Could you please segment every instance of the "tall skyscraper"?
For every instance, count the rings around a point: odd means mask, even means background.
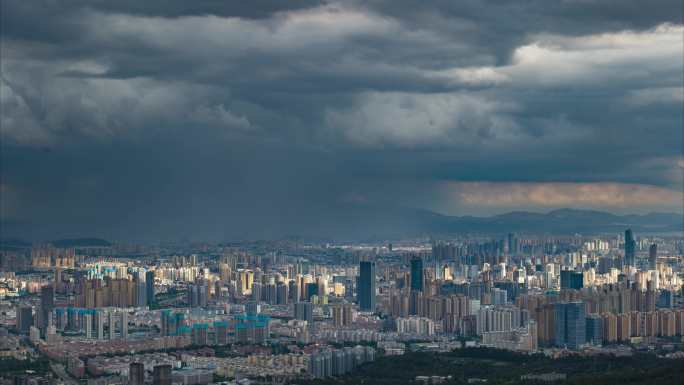
[[[116,327],[115,312],[113,311],[109,311],[108,314],[108,319],[109,337],[110,341],[115,339],[116,331]]]
[[[281,282],[277,284],[276,289],[276,303],[280,305],[284,305],[288,304],[288,289],[289,291],[288,285],[282,282]]]
[[[188,284],[187,303],[192,307],[206,307],[208,300],[208,291],[207,282],[202,279],[198,279],[192,284]]]
[[[332,307],[332,316],[333,322],[336,327],[347,327],[351,325],[353,321],[353,310],[351,304],[343,304],[341,305],[337,305]]]
[[[518,241],[514,234],[510,232],[507,236],[507,245],[508,253],[512,255],[518,253]]]
[[[44,330],[48,326],[52,311],[54,308],[54,286],[44,286],[41,290],[41,316],[40,318],[41,322],[40,326],[42,333]]]
[[[657,267],[657,243],[656,245],[655,243],[650,245],[649,250],[649,269],[654,271]]]
[[[410,263],[411,268],[410,277],[410,287],[412,291],[418,291],[423,292],[424,288],[423,262],[421,258],[413,258]]]
[[[603,325],[601,316],[595,314],[591,314],[586,317],[586,342],[595,345],[601,345],[603,340]]]
[[[343,325],[343,309],[341,305],[337,305],[337,306],[332,307],[332,317],[335,327],[342,327]]]
[[[85,314],[84,319],[84,328],[85,338],[89,339],[94,337],[93,336],[93,314],[89,312]]]
[[[23,333],[28,333],[34,321],[33,319],[32,306],[19,306],[16,310],[16,328],[18,332]]]
[[[252,285],[251,294],[251,299],[258,302],[262,300],[263,294],[263,286],[260,282],[256,282]]]
[[[635,259],[636,243],[631,229],[627,229],[625,232],[624,249],[624,266],[635,266]]]
[[[572,349],[577,349],[586,342],[586,318],[584,302],[559,302],[554,305],[555,319],[555,345],[561,347],[565,346]]]
[[[200,346],[204,346],[208,344],[208,324],[193,324],[191,332],[191,336],[193,345]]]
[[[128,339],[128,314],[125,310],[121,312],[121,339]]]
[[[296,280],[291,280],[288,284],[288,292],[289,300],[293,302],[297,302],[299,301],[301,296],[300,291],[300,286],[298,285]]]
[[[375,263],[370,261],[360,261],[359,272],[357,287],[357,300],[359,307],[362,311],[374,311],[376,303],[376,284]]]
[[[318,295],[319,288],[318,284],[314,282],[311,282],[306,284],[305,289],[305,298],[307,301],[311,301],[313,297]]]
[[[260,313],[260,305],[258,301],[250,301],[246,303],[245,304],[245,311],[247,315],[251,315],[252,316],[256,315]]]
[[[172,385],[172,369],[171,365],[158,365],[153,367],[153,385]]]
[[[145,307],[147,304],[146,281],[145,282],[146,275],[144,270],[138,270],[134,276],[136,296],[135,301],[135,305],[139,307]]]
[[[104,340],[104,331],[105,317],[105,313],[101,310],[97,310],[94,315],[95,316],[95,320],[94,320],[96,328],[95,332],[96,334],[96,338],[99,340]]]
[[[55,268],[53,285],[55,289],[56,292],[59,292],[61,283],[62,283],[62,268],[58,266],[58,267]]]
[[[295,319],[302,320],[306,320],[309,325],[313,325],[313,305],[309,302],[296,302],[295,305]]]
[[[143,363],[136,362],[132,362],[129,366],[129,385],[144,385],[144,372],[145,372]]]
[[[561,289],[573,289],[577,290],[582,289],[584,284],[583,279],[583,273],[570,270],[562,270],[560,275],[561,283]]]
[[[147,304],[148,306],[154,303],[155,302],[155,298],[154,283],[155,275],[154,271],[147,271],[145,274],[146,294]]]

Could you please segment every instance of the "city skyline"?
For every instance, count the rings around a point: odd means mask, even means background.
[[[39,382],[46,385],[96,380],[107,385],[205,385],[223,383],[238,385],[244,380],[285,385],[353,383],[392,384],[425,378],[430,382],[464,384],[476,382],[525,384],[530,380],[573,380],[580,383],[613,384],[616,377],[654,384],[670,384],[684,354],[684,314],[682,264],[684,241],[680,236],[643,234],[630,228],[610,235],[554,235],[509,233],[499,236],[454,235],[433,240],[407,239],[390,243],[311,243],[289,240],[228,243],[179,242],[150,245],[114,244],[87,239],[0,248],[0,336],[1,364],[13,364],[0,378],[20,383]],[[457,358],[464,363],[445,365],[440,361]]]

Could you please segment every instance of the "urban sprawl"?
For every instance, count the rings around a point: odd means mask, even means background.
[[[7,247],[0,251],[0,356],[18,362],[44,360],[49,371],[28,370],[13,377],[14,385],[53,383],[188,385],[215,383],[282,383],[346,375],[379,358],[419,351],[444,352],[479,346],[554,357],[602,355],[624,355],[665,349],[674,357],[684,355],[680,349],[684,332],[684,309],[682,302],[684,240],[679,237],[636,235],[630,229],[618,235],[556,237],[510,234],[498,237],[467,236],[438,239],[420,239],[377,243],[315,244],[295,240],[222,244],[185,243],[148,246],[115,244],[100,240],[77,240]]]

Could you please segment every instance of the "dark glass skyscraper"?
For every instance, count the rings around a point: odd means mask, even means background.
[[[649,269],[651,270],[655,270],[657,266],[657,244],[653,243],[649,248]]]
[[[602,319],[599,315],[594,314],[586,316],[586,342],[595,345],[601,345],[603,338],[603,326]]]
[[[145,372],[144,363],[134,362],[129,364],[129,380],[128,385],[144,385]]]
[[[146,301],[149,306],[155,302],[155,298],[154,283],[155,275],[154,271],[147,271],[145,274]]]
[[[360,310],[365,311],[374,311],[376,302],[375,263],[370,261],[360,261],[359,274],[357,284],[357,300]]]
[[[624,266],[635,266],[635,255],[636,243],[631,229],[627,229],[625,232],[624,249]]]
[[[507,245],[508,253],[512,255],[518,253],[518,240],[513,233],[509,233],[507,237]]]
[[[577,290],[582,289],[583,285],[583,273],[570,270],[562,270],[560,275],[561,281],[561,289],[573,289]]]
[[[318,291],[319,287],[317,283],[313,282],[309,283],[307,283],[305,289],[305,294],[307,301],[311,301],[313,297],[318,295]]]
[[[415,258],[411,260],[410,285],[411,291],[424,291],[423,272],[423,262],[421,258]]]
[[[41,290],[41,306],[40,304],[41,315],[40,319],[41,323],[40,325],[42,330],[48,327],[50,317],[54,308],[54,286],[44,286]]]
[[[16,328],[18,332],[23,333],[28,333],[30,329],[34,322],[33,318],[32,307],[30,306],[19,306],[16,311]]]
[[[153,385],[172,385],[172,369],[171,365],[158,365],[153,367]]]
[[[560,302],[555,304],[555,345],[561,347],[565,346],[572,349],[576,349],[586,343],[586,316],[583,302]]]

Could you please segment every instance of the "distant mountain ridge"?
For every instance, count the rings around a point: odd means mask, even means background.
[[[549,233],[553,234],[564,233],[603,233],[620,232],[627,228],[631,228],[636,232],[684,232],[684,216],[672,213],[652,213],[641,215],[618,215],[600,211],[572,209],[558,209],[547,213],[515,212],[487,217],[453,217],[447,228],[452,231],[469,228],[486,232],[498,232],[505,231]]]
[[[106,240],[97,238],[75,238],[71,239],[61,239],[48,242],[56,247],[64,248],[83,247],[107,247],[112,246],[112,243]]]
[[[70,239],[61,239],[38,243],[50,244],[55,247],[62,248],[89,247],[108,247],[112,245],[112,243],[106,240],[97,238],[74,238]],[[0,239],[0,248],[7,250],[10,249],[19,249],[32,247],[32,243],[17,238]]]
[[[568,234],[598,234],[619,233],[629,228],[637,233],[661,233],[684,232],[684,215],[672,213],[659,213],[619,215],[594,210],[560,209],[544,213],[517,211],[487,217],[442,215],[428,210],[401,208],[356,207],[347,209],[347,217],[358,215],[355,229],[348,229],[358,237],[363,232],[376,237],[465,234],[481,234],[485,235],[504,234],[509,232],[557,235]],[[388,231],[381,231],[384,227]]]
[[[0,250],[11,251],[18,251],[24,249],[30,248],[32,243],[16,238],[7,238],[5,239],[0,239]]]
[[[463,234],[474,234],[498,236],[511,232],[518,233],[556,235],[581,234],[585,235],[616,234],[630,228],[638,235],[651,234],[684,233],[684,215],[672,213],[659,213],[619,215],[594,210],[560,209],[543,213],[524,211],[516,211],[487,217],[442,215],[429,210],[387,205],[376,205],[367,203],[318,207],[300,215],[294,219],[286,216],[277,222],[265,221],[259,223],[257,227],[234,220],[218,221],[207,221],[207,228],[193,228],[194,232],[179,233],[178,229],[157,233],[159,235],[121,232],[118,238],[124,240],[134,236],[139,240],[146,239],[153,242],[162,239],[176,239],[209,240],[218,242],[263,239],[280,239],[290,236],[295,236],[303,240],[318,241],[328,240],[371,241],[432,236],[436,237]],[[57,247],[111,247],[111,242],[98,238],[73,238],[47,241]],[[13,239],[5,238],[0,243],[2,249],[30,247],[31,243],[20,240],[21,232],[16,232]],[[207,229],[216,230],[223,234],[222,238],[206,238]],[[98,236],[97,230],[90,233]]]

